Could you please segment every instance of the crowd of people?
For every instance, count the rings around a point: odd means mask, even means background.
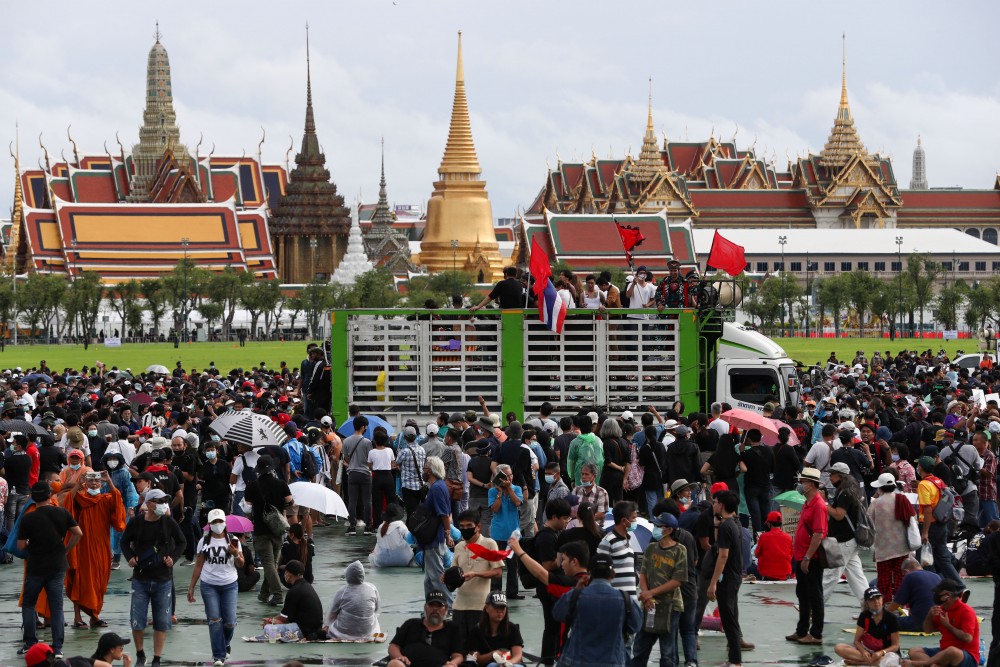
[[[72,628],[108,628],[101,612],[112,569],[131,568],[130,639],[106,631],[88,664],[159,665],[175,616],[178,567],[191,566],[186,601],[202,599],[212,662],[225,665],[231,651],[241,594],[257,590],[257,601],[272,607],[254,641],[369,641],[388,635],[388,666],[461,665],[646,665],[657,646],[661,665],[699,665],[698,628],[715,626],[725,634],[730,666],[755,648],[740,629],[740,589],[746,580],[794,581],[799,620],[785,639],[804,646],[823,646],[827,604],[843,576],[859,610],[854,641],[833,647],[848,664],[887,665],[887,655],[921,665],[971,667],[980,660],[979,626],[960,573],[1000,576],[1000,530],[996,482],[1000,405],[989,397],[1000,383],[992,368],[964,370],[929,352],[861,355],[842,365],[832,354],[826,372],[804,372],[802,405],[765,404],[760,428],[736,429],[726,417],[730,406],[713,403],[706,414],[680,404],[641,413],[588,410],[556,418],[547,402],[532,415],[498,414],[481,399],[477,409],[408,420],[399,432],[353,405],[339,431],[329,411],[329,371],[322,348],[311,346],[300,367],[184,370],[179,364],[170,374],[133,374],[102,366],[53,373],[47,367],[3,372],[2,429],[8,444],[0,476],[6,539],[0,559],[24,559],[22,649],[27,665],[75,664],[63,656],[65,598],[73,604]],[[419,614],[383,636],[380,595],[360,561],[350,563],[327,611],[313,585],[315,546],[329,517],[295,502],[293,487],[313,483],[334,489],[347,501],[347,536],[373,536],[368,568],[421,566],[425,601]],[[264,447],[218,434],[214,422],[240,410],[258,413],[280,427],[284,443]],[[543,619],[541,644],[529,652],[507,602],[537,596]],[[940,646],[900,651],[899,631],[940,632]],[[994,614],[991,653],[995,659],[1000,619]],[[875,561],[874,581],[865,574],[864,560]],[[39,630],[51,631],[51,644],[39,643]],[[637,550],[639,524],[649,531]],[[134,643],[134,662],[123,647]]]

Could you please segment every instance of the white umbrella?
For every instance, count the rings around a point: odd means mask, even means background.
[[[147,373],[160,374],[164,375],[168,375],[170,372],[168,368],[162,365],[150,365],[146,370]]]
[[[297,505],[318,511],[322,514],[348,518],[348,512],[345,504],[341,497],[334,491],[322,485],[309,482],[295,482],[290,485],[292,496]]]
[[[651,540],[653,525],[650,521],[642,517],[637,517],[637,525],[635,531],[630,534],[629,539],[630,546],[635,553],[642,553]],[[609,511],[605,516],[604,527],[605,532],[611,530],[615,523],[613,513]]]
[[[244,444],[255,448],[280,445],[286,441],[287,437],[282,427],[265,415],[244,410],[225,413],[214,420],[209,428],[222,438],[235,443]]]

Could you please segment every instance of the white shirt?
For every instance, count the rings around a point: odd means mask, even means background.
[[[635,280],[630,296],[626,291],[626,295],[629,299],[629,309],[632,310],[647,308],[647,304],[653,299],[656,289],[655,285],[649,283],[641,284]],[[629,314],[630,318],[644,319],[648,316],[639,314]]]
[[[232,468],[232,475],[236,477],[235,490],[237,492],[245,491],[246,484],[243,479],[242,474],[244,467],[244,457],[246,464],[252,468],[256,466],[259,456],[258,452],[254,450],[245,454],[238,455],[234,460]]]
[[[106,451],[106,454],[116,452],[121,454],[124,460],[126,467],[130,466],[136,454],[136,449],[133,444],[125,440],[119,440],[115,442],[110,443]]]
[[[707,427],[718,432],[720,436],[725,435],[729,433],[730,425],[726,422],[720,418],[712,420]]]
[[[832,449],[825,441],[821,439],[814,443],[807,454],[805,459],[805,463],[821,471],[825,471],[829,465],[832,454],[832,452],[841,447],[840,439],[833,439],[833,445]]]
[[[370,463],[373,471],[388,471],[392,469],[392,463],[395,459],[394,452],[387,447],[381,449],[373,448],[368,455],[368,463]]]
[[[557,296],[563,301],[566,306],[567,310],[572,308],[575,304],[573,302],[572,296],[569,290],[564,288],[557,290]]]
[[[224,535],[220,538],[212,534],[209,540],[199,537],[198,548],[198,554],[204,554],[205,558],[200,577],[203,583],[213,585],[226,585],[237,581],[238,575],[235,563],[235,556],[228,552],[228,543]]]

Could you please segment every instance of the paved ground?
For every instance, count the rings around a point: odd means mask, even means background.
[[[797,614],[793,607],[794,584],[744,585],[741,592],[740,611],[745,638],[757,645],[756,651],[745,653],[744,664],[804,665],[817,651],[786,643],[782,638],[793,630]],[[232,665],[280,665],[294,658],[307,664],[364,665],[385,656],[385,645],[345,644],[307,644],[287,645],[251,644],[236,640],[233,645]],[[177,575],[181,597],[177,608],[178,622],[168,637],[163,664],[184,665],[211,664],[209,644],[201,599],[190,605],[183,597],[191,569],[177,567]],[[343,583],[343,568],[354,559],[366,560],[375,538],[345,537],[340,527],[320,529],[317,534],[316,585],[325,606]],[[381,626],[390,637],[398,624],[422,609],[422,573],[416,569],[391,569],[378,571],[368,570],[369,580],[380,589],[383,605]],[[0,626],[7,630],[0,644],[0,665],[21,667],[23,660],[14,653],[20,645],[20,611],[16,604],[22,572],[19,564],[0,568]],[[851,640],[842,630],[852,626],[857,607],[843,583],[827,610],[827,627],[823,651],[832,656],[834,643]],[[113,571],[103,616],[113,630],[128,636],[129,570]],[[541,607],[534,598],[511,602],[511,619],[520,624],[529,652],[538,652],[542,623]],[[259,633],[260,619],[275,610],[257,602],[254,592],[240,595],[238,636]],[[973,580],[968,583],[973,592],[970,602],[985,619],[983,626],[987,644],[993,592],[991,580]],[[701,638],[700,664],[704,667],[725,662],[725,639],[720,633],[705,633]],[[67,629],[66,655],[90,655],[96,645],[98,631]],[[932,643],[936,638],[904,638],[904,647]],[[147,652],[151,657],[151,639],[147,639]],[[72,620],[71,605],[67,604],[68,620]],[[654,651],[650,664],[655,665],[658,654]],[[48,631],[40,636],[47,641]]]

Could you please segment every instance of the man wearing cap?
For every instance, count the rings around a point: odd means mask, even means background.
[[[130,615],[133,639],[136,647],[136,667],[145,665],[144,635],[150,609],[153,620],[153,667],[159,667],[166,634],[171,629],[172,599],[172,569],[175,562],[183,555],[186,545],[184,536],[176,521],[169,514],[170,497],[161,490],[153,488],[145,493],[145,513],[126,525],[122,538],[122,553],[133,570]]]
[[[426,456],[424,448],[417,441],[416,427],[407,425],[403,430],[403,445],[399,448],[396,461],[397,466],[400,472],[401,492],[407,516],[411,515],[422,499],[423,485],[422,472]]]
[[[127,517],[121,494],[111,480],[109,473],[105,471],[86,473],[82,485],[70,491],[64,502],[64,507],[71,513],[83,532],[83,538],[74,553],[66,579],[66,595],[74,604],[74,629],[87,627],[82,618],[81,611],[90,616],[90,628],[106,627],[107,623],[100,618],[111,569],[108,555],[111,549],[110,530],[124,531]],[[103,492],[102,487],[106,484],[109,491]]]
[[[276,637],[287,642],[305,639],[309,640],[326,639],[326,634],[322,627],[324,621],[322,604],[313,586],[304,578],[305,567],[301,561],[293,560],[286,564],[282,577],[289,588],[281,611],[278,615],[263,619],[262,626],[264,630],[263,637]]]
[[[841,567],[827,568],[823,573],[824,603],[828,603],[835,587],[839,582],[842,574],[846,574],[848,584],[859,603],[863,602],[864,592],[868,585],[859,554],[855,532],[863,507],[863,495],[847,464],[839,461],[830,466],[830,481],[834,488],[834,493],[827,505],[828,523],[828,535],[836,539],[845,564]]]
[[[946,486],[943,480],[933,474],[935,463],[934,459],[928,456],[922,456],[918,461],[918,471],[920,478],[917,488],[919,515],[918,519],[921,526],[921,539],[923,544],[930,544],[934,560],[934,570],[944,578],[962,581],[954,565],[953,557],[948,544],[948,523],[938,522],[934,515],[934,511],[941,499],[941,493]]]
[[[644,612],[644,624],[633,643],[631,665],[638,667],[646,665],[654,644],[659,643],[661,660],[670,665],[677,665],[678,659],[679,624],[684,607],[681,591],[682,585],[688,581],[687,549],[674,538],[678,528],[677,517],[667,512],[652,517],[653,526],[652,539],[644,552],[639,579],[639,603]]]
[[[902,566],[911,550],[907,537],[907,529],[912,516],[916,516],[907,497],[897,494],[896,478],[889,472],[881,474],[870,486],[877,491],[877,495],[870,501],[868,512],[875,529],[874,558],[876,565],[878,587],[888,600],[892,600],[903,579]]]
[[[796,595],[799,606],[799,617],[795,632],[786,636],[786,640],[803,644],[821,645],[825,612],[823,596],[823,568],[813,560],[828,532],[828,516],[826,503],[819,491],[822,482],[819,470],[812,468],[804,468],[799,478],[806,499],[801,511],[793,543],[793,565],[796,576]]]
[[[20,550],[27,552],[21,604],[23,640],[22,648],[18,653],[23,654],[37,643],[36,628],[37,617],[36,606],[41,591],[45,590],[49,606],[52,631],[52,646],[55,656],[60,657],[65,634],[63,610],[64,584],[68,563],[67,556],[82,538],[83,534],[75,519],[64,508],[50,505],[51,490],[47,482],[37,482],[31,489],[31,498],[37,505],[35,510],[23,516],[18,526],[17,545]]]
[[[569,635],[559,659],[560,667],[624,667],[628,662],[628,652],[625,641],[625,635],[635,635],[641,627],[642,617],[638,606],[631,596],[614,588],[611,582],[615,575],[614,561],[609,554],[597,553],[589,561],[590,583],[585,587],[578,587],[558,600],[553,607],[553,617],[567,626]]]
[[[977,485],[980,504],[978,515],[979,526],[982,530],[993,520],[1000,519],[1000,512],[998,512],[996,479],[998,466],[997,458],[990,448],[988,435],[983,431],[976,431],[972,436],[972,445],[978,453],[983,463],[980,471]]]
[[[975,667],[980,662],[980,630],[976,612],[961,599],[963,588],[960,582],[946,578],[934,588],[935,605],[931,607],[924,621],[923,628],[924,633],[941,633],[941,638],[938,647],[913,648],[909,650],[909,660],[904,663],[916,667],[922,667],[926,665],[939,665],[955,667]]]
[[[464,659],[461,631],[459,627],[446,619],[448,608],[448,599],[441,590],[432,590],[426,593],[423,617],[409,619],[399,626],[388,647],[389,660],[388,667],[459,667]]]

